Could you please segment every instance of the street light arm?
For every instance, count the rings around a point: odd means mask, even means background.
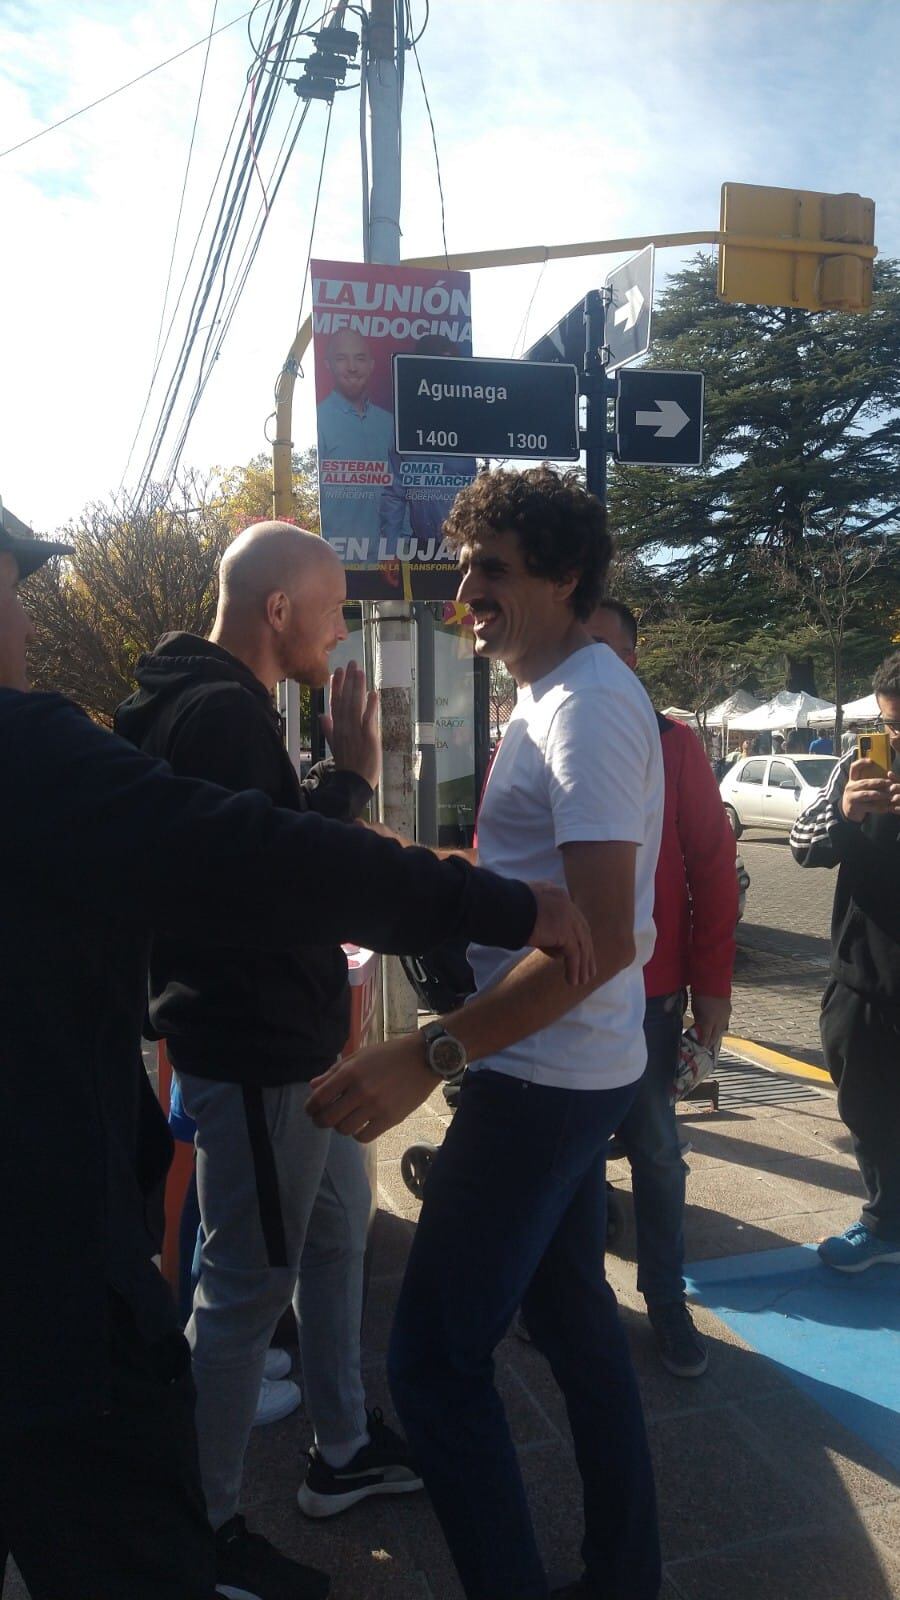
[[[682,247],[698,244],[720,244],[725,236],[719,229],[714,229],[553,245],[526,246],[495,250],[462,252],[446,257],[442,255],[407,257],[401,265],[472,270],[543,263],[550,261],[639,250],[651,244],[657,248]],[[308,315],[298,329],[279,378],[276,393],[276,436],[273,442],[273,510],[276,517],[290,517],[292,509],[292,451],[291,426],[294,385],[300,362],[310,343],[312,332],[312,318]],[[824,255],[840,255],[848,252],[847,243],[828,240],[729,234],[729,245],[752,248]],[[851,246],[853,254],[871,260],[877,255],[877,246],[855,243]]]

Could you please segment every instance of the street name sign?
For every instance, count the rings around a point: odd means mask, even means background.
[[[525,352],[523,359],[527,361],[574,364],[580,369],[583,365],[585,350],[584,299],[581,299],[552,329]]]
[[[630,464],[661,465],[700,465],[703,457],[703,419],[704,377],[702,373],[625,369],[616,374],[616,456],[619,461]]]
[[[504,359],[418,356],[401,354],[394,357],[393,368],[396,449],[402,455],[443,456],[461,455],[529,459],[579,460],[578,371],[572,366]]]
[[[611,298],[606,310],[605,340],[609,353],[607,371],[638,359],[649,348],[652,310],[654,263],[654,248],[652,244],[612,271],[606,278],[606,286]]]

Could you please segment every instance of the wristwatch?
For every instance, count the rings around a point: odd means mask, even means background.
[[[425,1055],[427,1064],[437,1077],[445,1081],[451,1081],[461,1074],[467,1063],[467,1055],[464,1045],[447,1031],[440,1022],[432,1022],[420,1030],[425,1047]]]

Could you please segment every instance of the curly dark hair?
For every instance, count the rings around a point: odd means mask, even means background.
[[[873,680],[873,692],[878,695],[900,698],[900,651],[894,653],[883,661],[876,671]]]
[[[458,494],[442,532],[453,549],[495,533],[516,532],[528,572],[537,577],[560,583],[577,576],[578,581],[568,603],[579,621],[587,620],[602,595],[614,547],[607,529],[606,510],[598,498],[584,489],[575,472],[560,473],[545,465],[520,472],[501,469],[481,474]]]

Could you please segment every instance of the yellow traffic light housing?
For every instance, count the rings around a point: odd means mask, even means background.
[[[832,195],[771,187],[728,183],[722,185],[718,285],[719,296],[723,301],[803,308],[807,310],[868,311],[872,302],[872,263],[877,252],[874,246],[874,201],[855,194]]]

